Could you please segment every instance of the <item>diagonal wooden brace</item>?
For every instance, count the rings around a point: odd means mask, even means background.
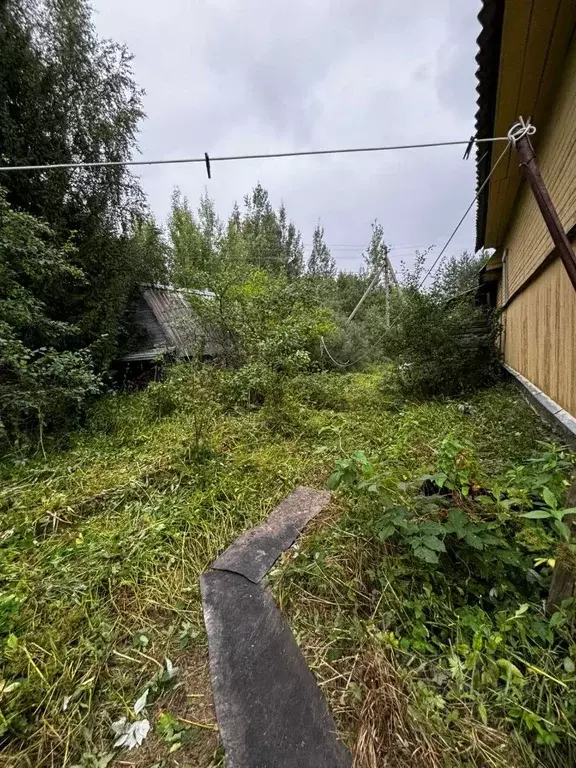
[[[559,217],[541,175],[534,150],[528,136],[524,135],[516,140],[515,145],[521,160],[521,166],[545,221],[548,229],[574,289],[576,290],[576,259],[569,240],[560,221]]]

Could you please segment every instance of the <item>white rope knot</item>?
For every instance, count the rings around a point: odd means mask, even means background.
[[[530,123],[530,117],[526,120],[520,116],[518,121],[511,127],[507,134],[507,137],[511,145],[515,147],[517,141],[526,136],[533,136],[536,132],[536,127]]]

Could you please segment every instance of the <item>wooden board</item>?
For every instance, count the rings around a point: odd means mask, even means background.
[[[576,417],[576,294],[560,260],[556,259],[518,296],[504,312],[505,361],[571,414]]]
[[[208,638],[212,685],[219,730],[226,752],[226,766],[232,768],[351,768],[351,756],[338,738],[335,723],[314,677],[308,668],[288,625],[267,589],[235,573],[224,571],[209,571],[201,576],[202,603]]]

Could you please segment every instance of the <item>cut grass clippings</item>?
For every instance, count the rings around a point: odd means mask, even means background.
[[[328,376],[336,383],[341,401],[335,411],[304,396],[306,382],[295,387],[292,419],[286,429],[272,428],[265,412],[226,412],[218,403],[217,388],[199,401],[192,378],[170,414],[159,418],[147,393],[117,396],[95,410],[92,424],[61,452],[46,445],[46,459],[8,460],[0,470],[2,604],[0,610],[3,663],[1,699],[2,766],[102,766],[113,757],[133,765],[221,765],[222,754],[217,742],[205,664],[206,648],[199,589],[199,574],[238,534],[262,520],[279,501],[301,483],[323,488],[336,460],[360,448],[406,482],[431,469],[440,441],[448,435],[473,441],[487,471],[498,474],[510,462],[525,459],[547,432],[516,392],[504,384],[474,396],[470,414],[461,412],[456,402],[403,403],[382,384],[383,372]],[[332,707],[345,739],[355,753],[355,765],[367,768],[378,765],[379,741],[390,743],[390,765],[464,765],[461,761],[437,763],[439,746],[409,719],[412,695],[390,657],[373,653],[361,628],[353,628],[374,605],[374,595],[365,595],[362,534],[346,531],[338,522],[349,506],[343,497],[315,522],[296,549],[287,554],[272,576],[276,596],[287,612],[299,642]],[[123,754],[113,749],[112,723],[122,717],[133,718],[132,706],[169,658],[180,669],[179,686],[157,687],[145,712],[153,728],[142,748]],[[481,752],[488,765],[506,738],[491,729],[475,727],[474,736],[487,745]],[[321,574],[290,580],[291,567],[300,551]],[[202,428],[202,446],[194,436],[199,407],[210,413]],[[385,707],[369,693],[376,687],[388,691]],[[459,744],[465,745],[468,731],[464,723],[459,728]],[[470,746],[470,765],[484,765],[475,756]],[[173,716],[183,727],[171,727]]]

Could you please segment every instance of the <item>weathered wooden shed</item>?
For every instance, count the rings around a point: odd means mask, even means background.
[[[191,291],[158,284],[140,284],[138,288],[138,293],[129,310],[129,320],[132,330],[129,346],[131,350],[121,358],[124,363],[153,361],[167,356],[175,358],[190,358],[199,355],[205,358],[212,358],[218,356],[219,346],[210,329],[203,324],[194,309],[192,300],[195,296],[207,301],[212,301],[215,295],[208,291]]]

